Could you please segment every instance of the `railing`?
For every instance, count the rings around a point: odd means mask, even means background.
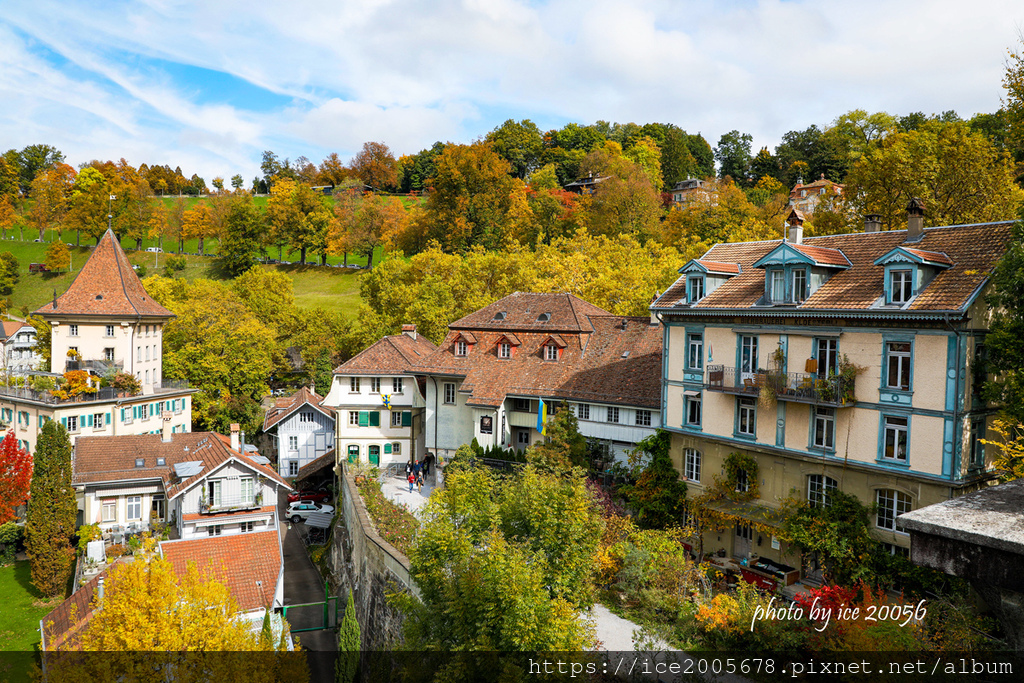
[[[101,401],[109,401],[121,398],[133,398],[122,391],[111,387],[102,387],[93,392],[80,394],[66,399],[55,398],[49,391],[38,391],[25,387],[18,387],[0,386],[0,397],[14,398],[54,405]],[[167,380],[160,385],[154,387],[154,393],[159,393],[189,388],[188,380]],[[141,398],[142,393],[134,395]]]
[[[259,508],[262,507],[262,496],[258,495],[227,497],[222,496],[218,502],[212,504],[205,500],[200,500],[200,512],[204,514],[210,514]]]
[[[84,370],[88,370],[98,375],[104,375],[123,369],[123,360],[66,360],[65,371]]]
[[[806,373],[788,373],[774,372],[742,373],[737,368],[720,365],[709,365],[707,369],[708,390],[739,394],[759,395],[765,386],[780,400],[827,405],[839,407],[851,404],[855,401],[853,380],[833,375],[827,378],[821,378],[814,374]]]

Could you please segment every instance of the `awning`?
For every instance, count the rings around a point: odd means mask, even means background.
[[[694,390],[684,390],[683,395],[686,396],[699,396],[701,392]]]
[[[773,508],[769,508],[751,501],[738,501],[725,499],[711,502],[705,505],[708,509],[758,524],[777,528],[781,526],[782,518],[781,511]]]

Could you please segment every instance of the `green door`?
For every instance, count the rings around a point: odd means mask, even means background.
[[[369,451],[369,461],[371,465],[378,466],[380,462],[380,445],[371,445],[368,447]]]
[[[348,462],[351,464],[357,463],[359,459],[359,445],[350,445],[348,448]]]

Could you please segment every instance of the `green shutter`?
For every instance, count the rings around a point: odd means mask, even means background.
[[[94,425],[94,419],[93,414],[88,414],[85,418],[85,422],[86,426],[91,427],[95,426]]]
[[[138,406],[132,406],[132,413],[133,419],[138,419],[139,415]]]
[[[370,426],[376,427],[380,427],[380,411],[371,411],[369,414],[369,422]]]
[[[105,423],[106,425],[110,425],[112,420],[112,416],[109,412],[105,414]]]
[[[369,425],[369,413],[366,411],[359,411],[358,424],[359,426],[364,427]]]
[[[60,419],[63,427],[66,429],[67,429],[67,418],[65,417]]]
[[[411,426],[412,419],[411,418],[411,411],[403,411],[401,418],[401,426],[406,427]]]
[[[384,446],[384,454],[391,454],[392,452],[392,444],[390,443],[385,443]]]

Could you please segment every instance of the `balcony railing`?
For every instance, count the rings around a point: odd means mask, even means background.
[[[119,398],[130,398],[122,391],[109,387],[100,388],[91,393],[84,393],[64,399],[57,398],[47,391],[38,391],[25,387],[18,387],[0,386],[0,397],[5,397],[25,400],[54,405],[115,400]],[[189,388],[188,380],[167,380],[153,387],[153,393],[145,396],[155,395]],[[135,395],[141,398],[143,393]]]
[[[712,391],[721,391],[726,393],[759,395],[765,386],[779,400],[839,407],[850,405],[855,401],[854,380],[834,375],[825,379],[809,373],[788,373],[774,372],[742,373],[737,368],[720,365],[708,365],[707,388]]]
[[[84,370],[90,371],[94,374],[102,376],[122,370],[124,365],[123,360],[105,360],[98,359],[94,360],[66,360],[65,371]]]
[[[222,496],[212,504],[208,499],[204,498],[200,500],[200,512],[204,514],[211,514],[262,508],[262,495],[256,494],[257,495],[230,497]]]

